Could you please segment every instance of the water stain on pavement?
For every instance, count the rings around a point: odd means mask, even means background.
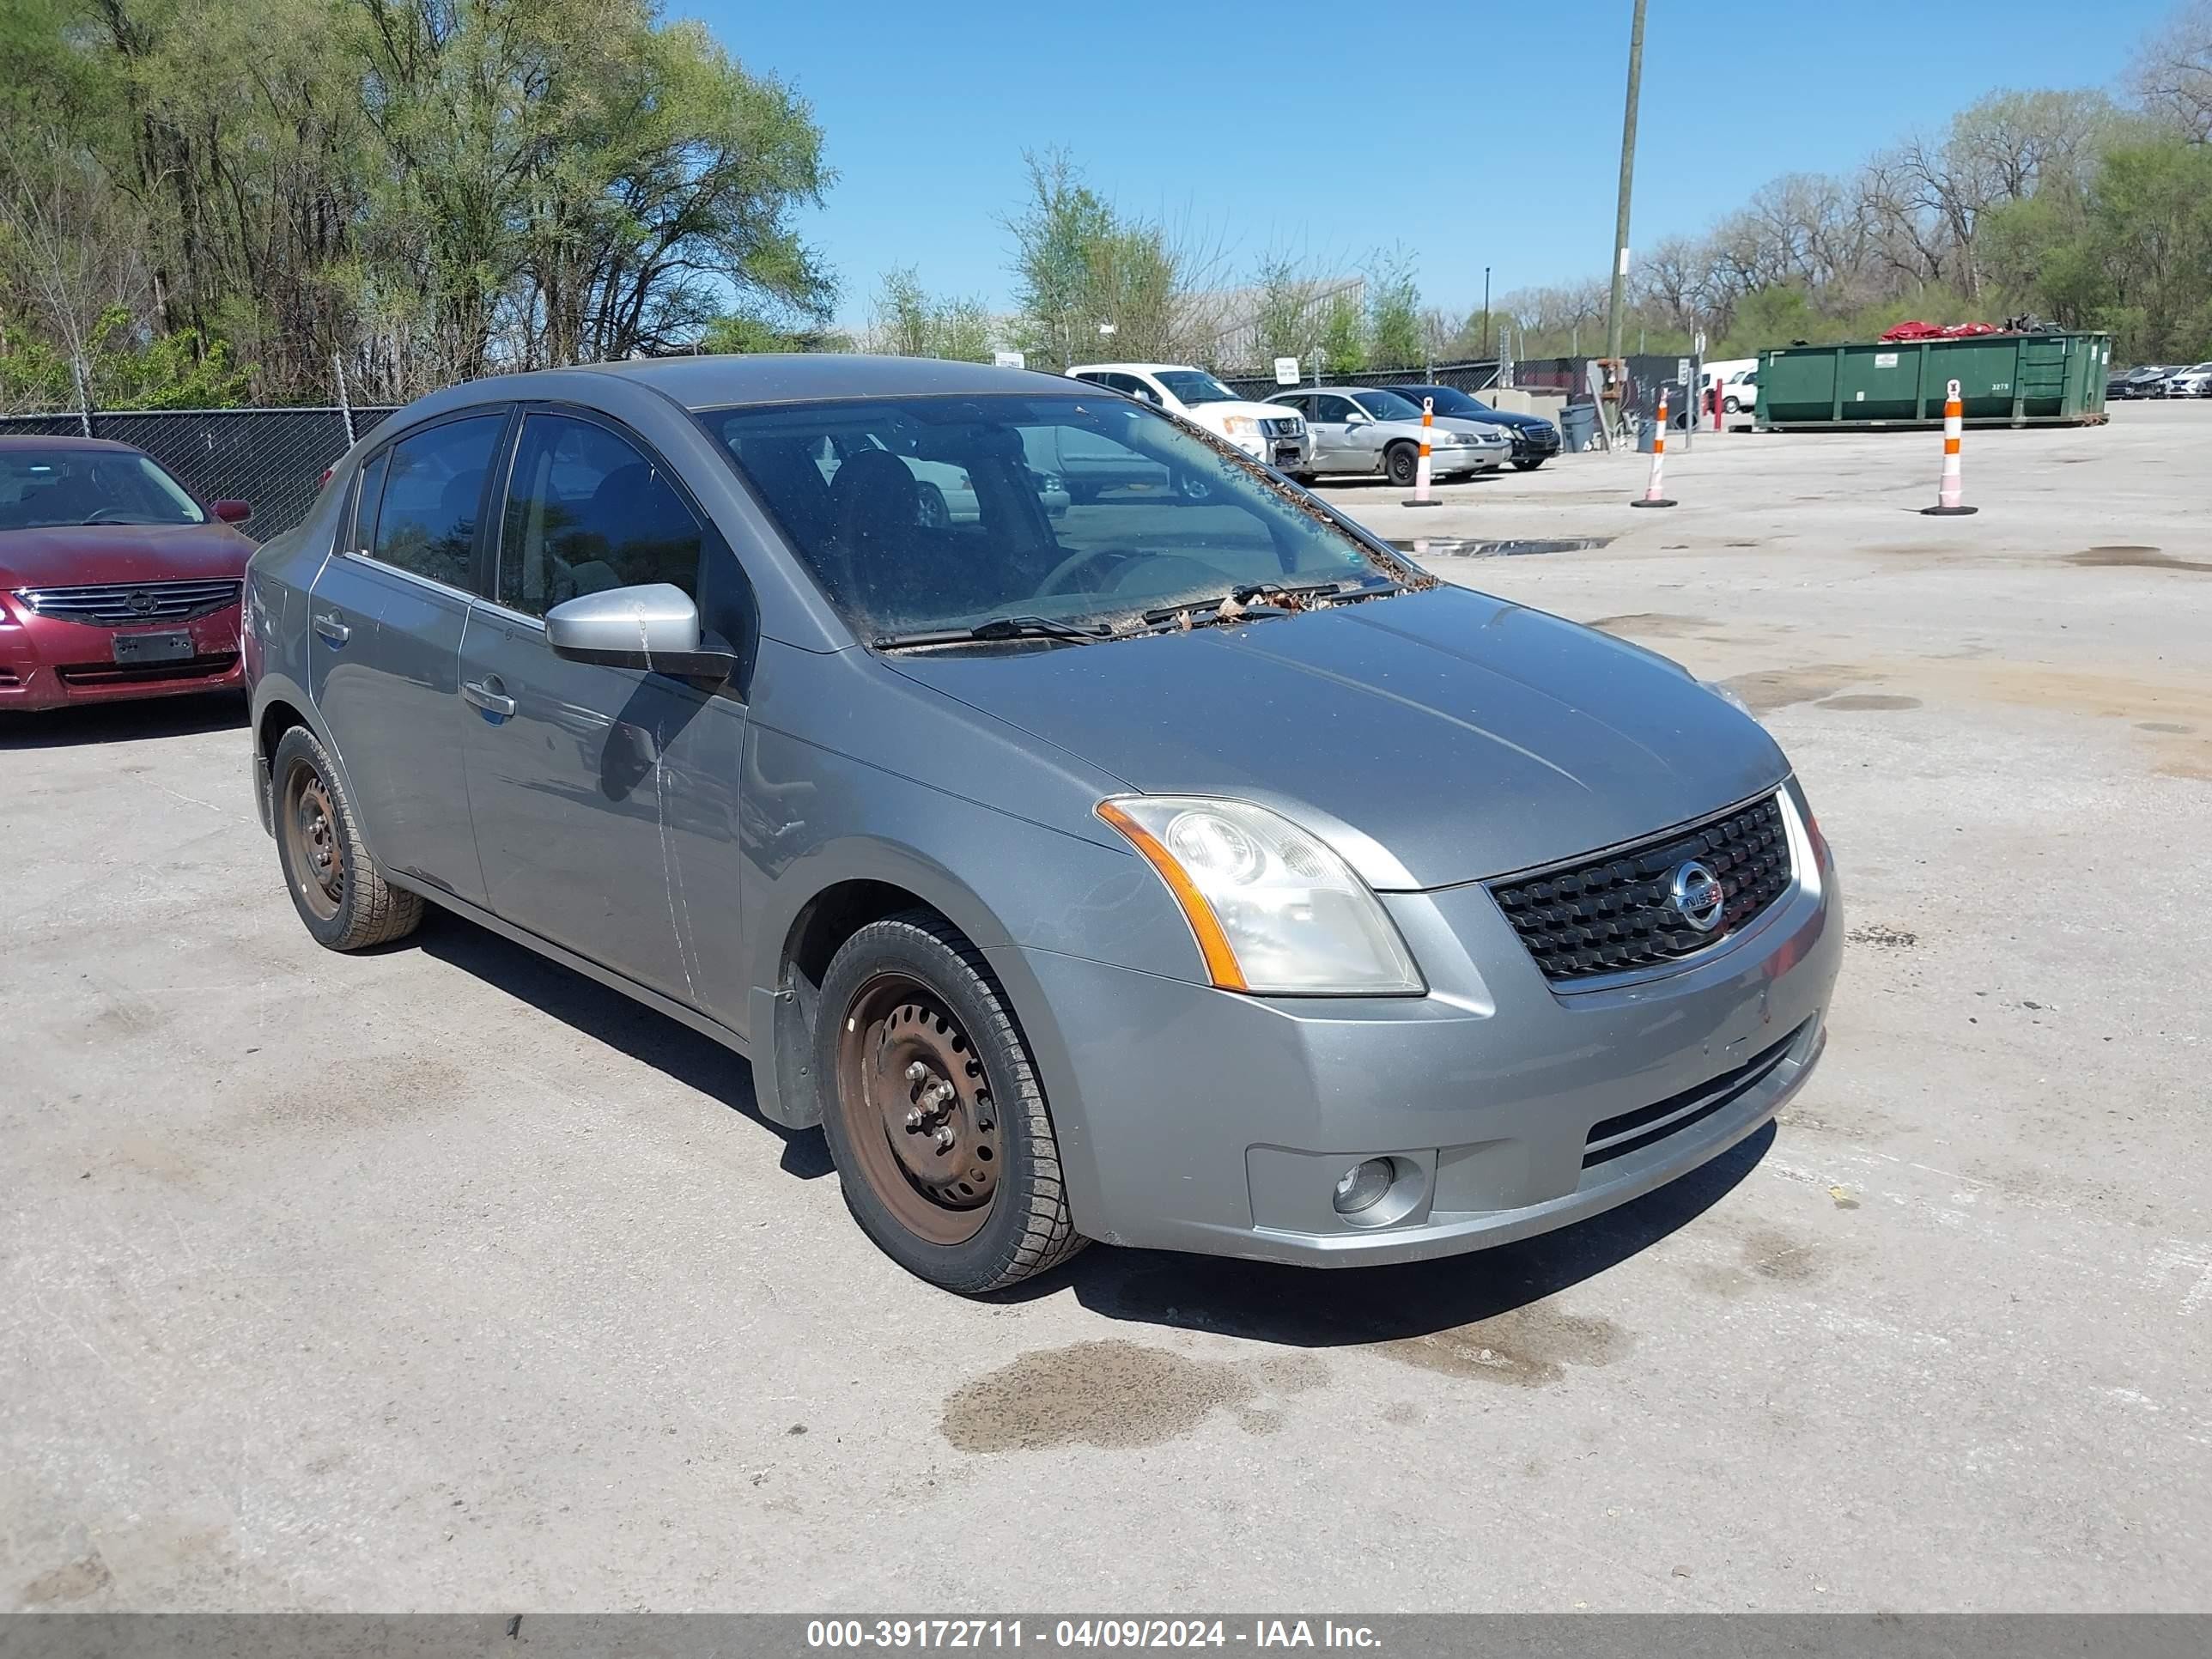
[[[1814,1246],[1771,1228],[1757,1230],[1742,1239],[1741,1264],[1698,1263],[1689,1270],[1691,1282],[1711,1295],[1731,1298],[1742,1297],[1765,1284],[1801,1284],[1817,1278],[1826,1270]],[[1838,1207],[1857,1207],[1855,1200],[1847,1205],[1838,1200]]]
[[[1671,638],[1687,637],[1697,635],[1701,630],[1721,626],[1712,619],[1674,613],[1644,612],[1607,616],[1593,620],[1587,626],[1609,634]]]
[[[1594,1367],[1609,1364],[1622,1357],[1632,1345],[1631,1335],[1609,1319],[1571,1315],[1532,1304],[1451,1329],[1379,1344],[1370,1351],[1413,1367],[1455,1377],[1494,1382],[1527,1388],[1547,1386],[1564,1381],[1568,1366]]]
[[[1164,1348],[1115,1338],[1033,1352],[961,1386],[945,1401],[940,1429],[949,1443],[965,1452],[1036,1450],[1077,1443],[1117,1450],[1163,1444],[1192,1431],[1216,1409],[1226,1410],[1250,1434],[1273,1434],[1282,1426],[1283,1413],[1261,1401],[1316,1388],[1328,1377],[1327,1365],[1310,1354],[1273,1355],[1255,1364],[1201,1360]]]
[[[1724,683],[1747,703],[1754,714],[1763,715],[1800,702],[1815,702],[1834,696],[1852,682],[1867,678],[1863,672],[1845,665],[1823,664],[1799,667],[1763,670],[1736,676]]]
[[[106,1564],[96,1551],[84,1558],[53,1570],[28,1583],[20,1594],[20,1601],[26,1608],[57,1606],[82,1601],[109,1587],[112,1578]]]
[[[2181,559],[2166,554],[2156,545],[2114,544],[2096,546],[2065,556],[2065,563],[2088,568],[2136,568],[2212,573],[2212,562]]]
[[[1923,707],[1921,700],[1909,696],[1878,694],[1859,694],[1831,697],[1820,701],[1816,706],[1825,709],[1851,711],[1887,711],[1912,709]]]

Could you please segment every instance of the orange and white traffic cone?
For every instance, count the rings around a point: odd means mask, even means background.
[[[1666,431],[1668,427],[1668,408],[1666,394],[1662,390],[1660,395],[1656,414],[1656,426],[1650,470],[1644,497],[1630,503],[1634,507],[1670,507],[1677,504],[1674,500],[1664,497],[1662,490]]]
[[[1431,433],[1433,423],[1433,398],[1425,397],[1422,402],[1422,433],[1418,455],[1414,495],[1401,503],[1407,507],[1434,507],[1443,504],[1432,495],[1432,469]]]
[[[1922,509],[1924,516],[1962,516],[1976,514],[1978,507],[1963,504],[1960,453],[1963,426],[1963,410],[1960,382],[1954,379],[1948,383],[1944,416],[1943,458],[1937,505]]]

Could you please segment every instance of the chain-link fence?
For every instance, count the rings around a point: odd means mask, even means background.
[[[1493,358],[1396,368],[1372,368],[1340,374],[1325,374],[1320,383],[1353,386],[1429,384],[1443,386],[1477,394],[1498,384],[1502,365]],[[1271,374],[1221,374],[1216,377],[1241,397],[1261,401],[1285,388],[1280,386]]]
[[[90,436],[131,445],[154,457],[204,502],[228,498],[245,500],[254,511],[246,528],[256,539],[265,540],[301,523],[314,501],[322,474],[359,437],[395,410],[388,407],[328,407],[48,413],[0,416],[0,436]]]

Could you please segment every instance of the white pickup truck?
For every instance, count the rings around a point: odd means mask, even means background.
[[[1263,464],[1292,475],[1309,470],[1312,454],[1312,439],[1302,415],[1273,404],[1243,399],[1209,373],[1189,366],[1135,362],[1078,364],[1067,371],[1072,377],[1145,400],[1217,435]]]

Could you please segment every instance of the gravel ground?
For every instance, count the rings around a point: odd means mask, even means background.
[[[1425,514],[1381,484],[1328,492],[1390,536],[1427,538],[1439,573],[1638,639],[1741,690],[1790,750],[1842,862],[1851,942],[1824,1067],[1775,1128],[1693,1178],[1566,1234],[1441,1265],[1329,1276],[1097,1249],[1016,1300],[963,1304],[902,1277],[848,1222],[817,1133],[787,1138],[754,1115],[747,1068],[702,1039],[461,921],[434,916],[415,941],[357,959],[319,951],[293,917],[250,805],[234,711],[162,704],[0,727],[8,1013],[0,1297],[0,1607],[134,1609],[2212,1609],[2212,1253],[2204,1048],[2212,849],[2212,523],[2203,495],[2212,405],[2138,404],[2103,429],[1968,434],[1968,520],[1929,520],[1939,455],[1934,434],[1707,438],[1668,459],[1673,512],[1630,512],[1644,463],[1601,455],[1457,487]],[[1588,538],[1583,550],[1487,557],[1443,544]]]

